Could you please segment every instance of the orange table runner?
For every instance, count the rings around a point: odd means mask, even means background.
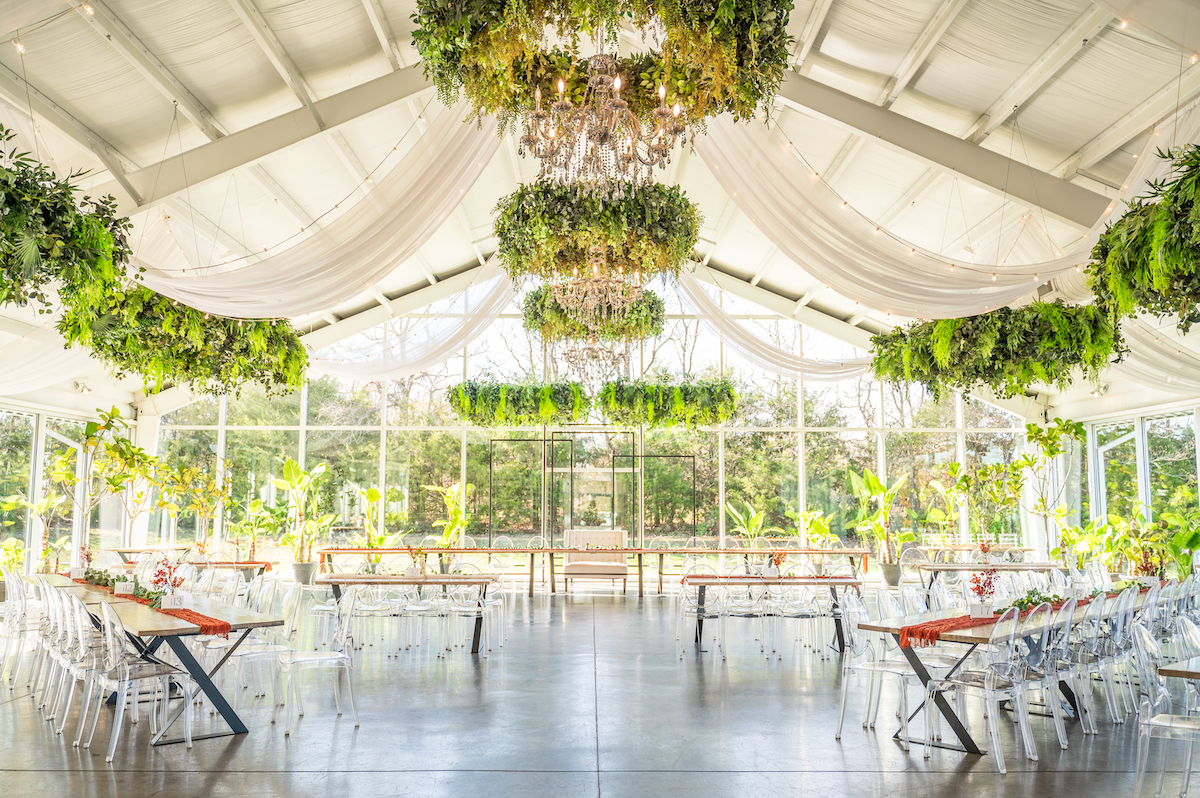
[[[161,609],[151,607],[157,611],[198,626],[202,635],[218,635],[227,639],[231,629],[230,623],[187,609]],[[140,604],[147,606],[151,604],[151,600],[128,595],[123,597]],[[85,580],[79,579],[71,580],[80,584],[92,584]],[[98,585],[93,585],[106,590],[111,593],[115,593],[112,589]]]

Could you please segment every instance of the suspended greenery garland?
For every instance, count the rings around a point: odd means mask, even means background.
[[[591,405],[591,398],[585,393],[582,385],[576,382],[532,383],[512,383],[484,380],[470,380],[450,387],[446,397],[455,416],[470,423],[485,427],[524,426],[575,423],[585,420]]]
[[[235,391],[247,382],[259,383],[269,390],[290,390],[302,384],[308,355],[287,321],[235,320],[212,317],[137,285],[127,276],[129,219],[117,218],[113,198],[76,200],[74,183],[83,173],[72,173],[65,181],[25,153],[12,150],[0,165],[0,304],[37,304],[41,313],[54,311],[54,284],[62,314],[55,326],[69,345],[81,345],[119,374],[139,373],[148,387],[159,389],[169,383],[195,382],[199,388],[218,392]],[[15,134],[0,126],[0,143],[8,144]]]
[[[1070,385],[1075,369],[1081,369],[1085,377],[1095,382],[1101,371],[1125,352],[1119,330],[1104,309],[1094,306],[1075,306],[1059,303],[1034,302],[1018,309],[1002,308],[979,316],[919,323],[872,337],[875,373],[881,380],[920,382],[938,399],[957,389],[965,391],[982,384],[989,386],[997,395],[1008,398],[1024,392],[1033,382],[1065,388]]]
[[[496,205],[494,231],[499,243],[498,253],[505,269],[513,279],[529,275],[544,277],[592,276],[588,269],[587,254],[590,247],[603,246],[607,254],[606,267],[612,275],[620,268],[626,276],[639,271],[644,278],[657,274],[676,275],[695,249],[702,218],[697,208],[678,187],[654,183],[630,188],[623,197],[603,199],[577,184],[557,186],[544,182],[523,185]]]
[[[787,69],[791,38],[786,32],[792,0],[600,0],[418,0],[412,42],[420,53],[426,75],[433,79],[442,101],[449,104],[462,90],[472,103],[474,115],[497,115],[503,130],[517,123],[534,104],[534,90],[540,88],[545,99],[558,97],[557,83],[563,80],[566,94],[574,103],[582,100],[589,72],[579,53],[578,40],[605,34],[609,52],[615,51],[616,33],[623,23],[644,31],[663,30],[662,53],[641,54],[621,60],[622,98],[644,120],[659,103],[658,87],[665,86],[667,105],[681,104],[685,118],[694,122],[727,111],[744,120],[771,101]],[[544,49],[547,27],[566,43],[564,48]]]
[[[1160,158],[1174,158],[1174,173],[1171,179],[1152,184],[1149,195],[1132,202],[1124,215],[1107,229],[1093,250],[1092,261],[1087,270],[1088,284],[1100,304],[1115,320],[1145,312],[1160,317],[1177,315],[1179,331],[1186,333],[1200,318],[1200,203],[1200,147],[1191,145],[1174,153],[1159,152]]]
[[[679,381],[662,377],[635,380],[617,379],[603,384],[597,398],[600,411],[609,422],[625,427],[644,427],[648,428],[682,426],[690,428],[720,424],[732,418],[737,411],[739,396],[732,380],[725,378],[706,379],[686,377]]]
[[[665,303],[653,291],[643,290],[640,296],[624,314],[615,313],[605,316],[594,329],[570,316],[554,297],[551,289],[546,286],[541,286],[527,294],[524,301],[524,328],[528,331],[537,333],[546,341],[569,339],[576,340],[586,339],[593,335],[602,340],[611,341],[641,340],[659,336],[662,332],[665,320]]]

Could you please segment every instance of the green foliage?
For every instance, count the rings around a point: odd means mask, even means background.
[[[23,541],[16,537],[8,537],[0,545],[0,560],[3,564],[5,569],[10,571],[15,570],[24,565],[26,554]]]
[[[1046,595],[1036,588],[1032,588],[1028,593],[1021,597],[1017,598],[1012,602],[1012,606],[1017,608],[1019,612],[1026,612],[1044,603],[1048,603],[1054,605],[1063,602],[1063,597],[1056,595]]]
[[[690,428],[721,424],[733,417],[738,407],[738,393],[732,380],[725,377],[710,379],[685,377],[680,381],[672,381],[664,375],[633,380],[621,378],[603,383],[598,398],[598,405],[605,418],[611,423],[624,427],[644,427],[648,428],[682,426]]]
[[[524,329],[537,333],[546,341],[566,339],[585,339],[592,335],[607,341],[640,340],[659,336],[662,332],[665,320],[665,303],[653,291],[643,290],[641,295],[626,312],[605,314],[596,330],[569,316],[553,295],[552,289],[548,286],[541,286],[527,294],[524,301]]]
[[[1131,203],[1123,217],[1110,226],[1095,246],[1087,273],[1088,284],[1098,302],[1114,322],[1144,312],[1160,317],[1176,315],[1180,331],[1186,333],[1200,318],[1200,213],[1200,147],[1195,144],[1169,152],[1158,151],[1161,158],[1175,160],[1172,178],[1151,185],[1149,194]]]
[[[997,395],[1008,398],[1021,394],[1032,384],[1039,383],[1065,388],[1071,384],[1076,369],[1094,383],[1104,369],[1124,354],[1123,341],[1114,320],[1099,306],[1069,306],[1057,301],[1053,303],[1035,302],[1017,309],[1003,308],[975,317],[918,323],[872,337],[876,377],[893,382],[918,381],[939,400],[955,389],[966,391],[982,384],[991,388]]]
[[[452,548],[466,532],[471,522],[471,515],[467,509],[468,500],[474,492],[474,485],[455,482],[451,487],[431,485],[422,486],[425,490],[441,498],[447,514],[446,518],[435,522],[433,526],[442,530],[440,545],[444,548]]]
[[[327,535],[337,515],[333,513],[319,514],[317,496],[313,494],[326,474],[327,468],[323,462],[306,472],[295,460],[288,458],[284,464],[281,478],[273,478],[273,485],[286,492],[291,513],[291,522],[288,530],[281,538],[281,543],[291,547],[296,562],[312,562],[313,544]]]
[[[462,90],[470,100],[475,116],[498,115],[502,131],[517,126],[525,112],[535,107],[535,90],[540,89],[546,106],[559,96],[557,84],[562,79],[565,95],[578,105],[583,101],[589,70],[578,49],[579,38],[603,37],[612,53],[620,25],[644,31],[653,19],[666,29],[662,53],[637,54],[620,60],[621,97],[643,122],[652,122],[660,85],[666,89],[666,105],[681,105],[681,120],[697,122],[725,111],[745,120],[773,97],[787,68],[791,38],[786,32],[792,0],[599,0],[418,0],[412,41],[420,53],[426,76],[432,78],[444,103],[450,104]],[[543,44],[548,27],[565,46],[546,49]]]
[[[676,275],[693,253],[702,219],[695,204],[678,187],[656,183],[628,188],[620,198],[602,198],[579,183],[557,186],[544,182],[523,185],[496,205],[494,231],[498,241],[498,255],[511,278],[533,275],[548,278],[556,276],[589,275],[588,248],[604,246],[608,271],[621,269],[628,273]]]
[[[61,311],[56,327],[69,345],[83,346],[120,376],[139,374],[146,385],[160,391],[165,385],[192,381],[201,389],[219,392],[236,391],[246,382],[259,382],[269,389],[289,389],[301,385],[308,356],[288,321],[217,319],[136,284],[126,270],[131,256],[127,238],[129,219],[116,217],[114,198],[76,200],[72,183],[83,175],[74,172],[64,181],[28,155],[11,150],[0,169],[0,304],[38,304],[42,313],[54,310],[51,294],[56,288]],[[0,125],[0,145],[9,143],[15,135]]]
[[[891,516],[892,506],[907,480],[907,476],[902,476],[889,486],[867,468],[861,474],[849,470],[848,480],[851,490],[860,503],[860,514],[862,518],[854,528],[862,534],[869,534],[877,541],[880,560],[884,563],[896,563],[898,559],[896,544],[914,540],[912,532],[894,532],[891,528]]]
[[[802,513],[790,507],[785,512],[786,516],[793,522],[794,526],[788,533],[798,537],[804,535],[808,548],[827,549],[841,543],[841,539],[831,528],[831,518],[822,511],[818,510],[808,510]]]
[[[233,539],[237,560],[241,560],[242,554],[241,541],[244,536],[248,541],[247,559],[251,561],[257,560],[257,540],[260,535],[276,535],[287,524],[286,511],[267,507],[260,499],[254,499],[247,502],[242,519],[230,525],[228,537]]]
[[[737,536],[750,539],[772,535],[782,535],[784,530],[778,527],[766,525],[766,512],[757,510],[748,502],[744,502],[740,509],[732,502],[726,502],[727,525],[728,531]]]
[[[592,401],[578,382],[533,383],[509,383],[481,380],[470,380],[453,386],[448,390],[447,398],[454,416],[474,424],[486,427],[517,426],[532,426],[578,422],[586,419]]]

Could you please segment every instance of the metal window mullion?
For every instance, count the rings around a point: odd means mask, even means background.
[[[30,451],[30,462],[28,490],[27,495],[33,500],[37,499],[42,480],[46,440],[46,415],[42,413],[34,414],[35,424],[34,437]],[[35,531],[34,527],[35,517],[32,512],[25,509],[25,545],[26,553],[24,570],[27,575],[32,574],[37,557],[30,555],[41,550],[35,546]],[[74,521],[72,527],[72,564],[77,557],[79,542]]]
[[[965,441],[965,398],[962,393],[957,393],[955,409],[956,437],[956,456],[961,469],[965,472],[967,465]],[[958,501],[957,513],[956,517],[958,542],[967,543],[970,538],[970,522],[969,518],[970,504],[970,496],[965,496]]]
[[[1148,451],[1147,430],[1144,417],[1138,415],[1134,420],[1135,460],[1138,477],[1137,494],[1143,520],[1151,521],[1151,480]]]

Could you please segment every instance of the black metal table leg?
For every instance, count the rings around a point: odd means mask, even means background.
[[[833,615],[837,640],[837,649],[838,653],[844,653],[845,649],[844,629],[843,628],[839,602],[835,586],[831,583],[829,588],[832,598],[831,610]]]
[[[534,596],[534,585],[535,563],[536,553],[530,552],[530,559],[529,584],[528,594],[530,598]]]
[[[948,748],[982,756],[986,751],[980,749],[968,732],[960,719],[950,706],[943,693],[939,692],[934,695],[935,704],[959,740],[961,748],[937,742],[930,743],[937,747]],[[910,647],[900,649],[915,673],[926,688],[931,678],[925,667],[918,657],[914,648]],[[968,652],[950,672],[951,674],[968,657],[975,647],[973,645]],[[899,644],[899,633],[893,635]]]
[[[703,626],[705,610],[705,602],[706,586],[701,584],[698,588],[698,605],[697,622],[695,642],[698,652],[703,652],[702,644],[703,636]]]
[[[482,588],[480,600],[480,606],[476,616],[471,654],[479,654],[483,620],[483,614],[485,611],[485,605],[487,589],[487,585],[485,583]]]
[[[248,729],[216,686],[212,678],[251,632],[247,628],[229,649],[211,672],[206,672],[179,636],[166,637],[165,641],[177,657],[194,682],[206,696],[230,728],[229,732],[220,732],[193,736],[193,740],[213,738],[247,733]],[[183,738],[163,739],[168,729],[182,714],[190,708],[190,702],[185,699],[183,705],[178,708],[152,740],[152,745],[161,745],[184,742]]]

